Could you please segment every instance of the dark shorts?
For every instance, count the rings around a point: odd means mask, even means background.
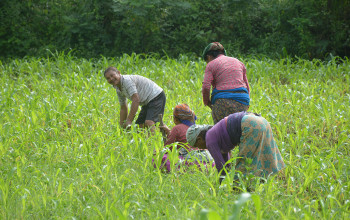
[[[165,105],[166,101],[166,97],[164,91],[162,91],[162,92],[148,103],[148,104],[141,107],[141,110],[135,123],[138,124],[144,124],[146,120],[150,120],[156,123],[157,122],[159,121],[158,116],[160,114],[164,114]]]

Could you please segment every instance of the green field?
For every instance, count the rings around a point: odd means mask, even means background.
[[[245,63],[251,88],[251,104],[250,111],[262,114],[271,124],[279,148],[287,166],[282,175],[271,178],[267,183],[254,185],[251,193],[232,191],[228,179],[220,188],[215,168],[204,172],[194,169],[187,172],[178,171],[166,174],[152,167],[153,150],[163,148],[160,132],[150,138],[134,126],[128,133],[119,127],[119,105],[116,93],[103,77],[103,70],[113,64],[124,74],[137,74],[150,78],[163,87],[167,96],[164,122],[170,127],[174,126],[172,119],[172,109],[178,103],[188,103],[198,116],[197,124],[212,123],[210,109],[202,105],[201,88],[205,63],[199,59],[181,55],[176,59],[139,55],[125,55],[119,58],[77,59],[68,54],[56,54],[49,58],[28,58],[0,62],[0,219],[7,219],[231,219],[346,219],[350,218],[350,111],[350,61],[337,58],[324,62],[289,58],[277,60],[253,57],[239,58]],[[246,188],[247,182],[243,182],[242,189]]]

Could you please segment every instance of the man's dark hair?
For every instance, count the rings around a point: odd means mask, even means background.
[[[112,66],[110,67],[108,67],[104,72],[104,76],[105,76],[107,72],[112,71],[117,72],[115,73],[120,73],[118,69]]]

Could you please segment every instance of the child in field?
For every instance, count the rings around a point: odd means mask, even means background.
[[[225,178],[226,172],[224,168],[228,169],[231,165],[225,163],[230,159],[228,154],[235,146],[239,145],[239,152],[237,156],[235,171],[239,171],[244,175],[250,173],[256,176],[265,178],[277,173],[285,167],[285,165],[277,145],[273,137],[272,130],[269,123],[262,117],[256,114],[243,111],[229,115],[213,126],[207,125],[194,125],[189,128],[186,135],[188,143],[200,149],[208,149],[211,155],[214,159],[216,168],[219,173],[221,172],[220,182]],[[238,179],[236,175],[235,180]]]
[[[165,144],[166,148],[171,150],[176,142],[176,146],[179,151],[179,157],[180,163],[177,164],[179,165],[183,163],[188,166],[195,164],[200,167],[199,163],[205,165],[212,162],[212,158],[207,150],[199,150],[198,148],[194,148],[187,143],[186,137],[186,133],[189,127],[195,124],[197,117],[187,104],[180,104],[175,107],[173,113],[173,118],[175,125],[171,130],[165,125],[158,127],[166,132],[167,138]],[[162,163],[161,168],[164,167],[166,168],[167,172],[170,172],[170,162],[166,153],[162,158]]]
[[[136,75],[122,75],[118,69],[114,67],[108,67],[104,72],[104,76],[108,82],[110,84],[115,88],[117,93],[120,105],[120,125],[124,128],[128,128],[132,123],[136,115],[139,106],[142,106],[141,110],[135,123],[139,125],[141,128],[145,127],[149,128],[153,133],[155,130],[155,123],[158,122],[158,115],[164,113],[166,98],[165,94],[162,88],[157,85],[156,83],[149,79],[142,76]],[[130,112],[128,113],[127,99],[131,100],[131,105]]]

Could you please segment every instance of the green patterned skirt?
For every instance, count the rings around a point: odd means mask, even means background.
[[[283,160],[277,145],[273,137],[272,130],[269,123],[262,117],[257,116],[250,114],[243,116],[241,125],[242,129],[242,135],[240,139],[238,158],[236,162],[236,171],[240,171],[244,174],[249,173],[255,174],[253,175],[266,178],[271,175],[275,174],[284,168],[285,164]]]

